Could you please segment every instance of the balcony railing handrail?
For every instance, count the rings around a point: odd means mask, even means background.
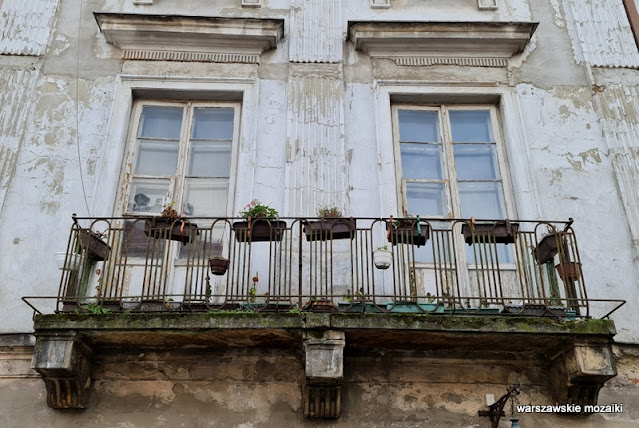
[[[204,310],[255,303],[267,308],[275,302],[287,302],[300,308],[321,300],[329,301],[334,308],[338,307],[337,295],[350,302],[384,304],[394,311],[397,301],[420,311],[441,313],[444,308],[455,310],[483,310],[488,313],[544,312],[539,304],[570,317],[589,317],[592,299],[588,298],[572,219],[556,221],[509,219],[449,219],[437,217],[290,217],[260,218],[188,216],[164,222],[162,216],[150,214],[110,217],[86,217],[74,215],[58,294],[57,311],[73,310],[73,303],[93,301],[128,307],[136,296],[142,302],[168,302],[168,296],[180,295],[180,307],[199,307]],[[376,262],[383,257],[382,246],[390,250],[385,262]]]

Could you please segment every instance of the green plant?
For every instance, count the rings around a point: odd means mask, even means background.
[[[377,247],[376,250],[379,250],[388,251],[388,246],[386,245],[382,245],[384,246]]]
[[[102,315],[111,313],[111,310],[100,305],[95,303],[91,303],[84,306],[82,306],[82,308],[92,314]]]
[[[339,218],[343,216],[342,211],[338,207],[332,206],[321,206],[317,211],[317,215],[322,218]]]
[[[253,303],[256,301],[257,291],[256,287],[254,285],[249,291],[249,300],[252,304]]]
[[[243,211],[240,211],[239,215],[244,218],[252,217],[271,218],[278,216],[278,212],[274,209],[268,206],[263,204],[257,199],[253,199],[250,203],[245,206]]]
[[[415,224],[416,220],[412,219],[408,218],[410,219],[397,219],[393,221],[393,224],[394,228],[406,228],[411,227]]]

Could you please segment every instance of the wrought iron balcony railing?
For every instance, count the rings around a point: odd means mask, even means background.
[[[166,221],[159,217],[84,218],[74,216],[66,252],[60,256],[61,279],[54,311],[73,311],[96,307],[114,311],[215,311],[219,310],[389,312],[426,312],[434,314],[511,314],[564,317],[589,317],[594,300],[588,298],[575,234],[569,221],[401,219],[385,218],[279,218],[275,219],[191,218]]]

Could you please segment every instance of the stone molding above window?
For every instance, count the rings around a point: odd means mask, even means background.
[[[539,23],[525,22],[514,23],[488,22],[416,22],[350,21],[348,25],[348,38],[358,50],[369,53],[371,57],[380,57],[393,59],[399,65],[409,66],[452,65],[494,67],[506,67],[511,57],[524,51]]]
[[[107,42],[121,49],[123,59],[202,62],[259,63],[261,53],[277,47],[277,43],[283,38],[284,20],[279,19],[231,18],[174,16],[140,14],[94,13],[97,23]]]

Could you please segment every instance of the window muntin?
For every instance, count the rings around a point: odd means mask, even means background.
[[[393,107],[396,130],[397,169],[400,182],[403,215],[419,215],[425,217],[468,217],[498,219],[507,217],[507,207],[504,195],[500,149],[496,136],[500,134],[496,128],[496,112],[493,106],[455,106],[423,107],[408,105]]]
[[[452,218],[502,219],[509,216],[509,207],[504,189],[504,176],[505,164],[497,125],[496,108],[492,106],[443,106],[433,107],[410,105],[394,105],[393,112],[395,133],[396,163],[400,200],[401,214],[409,216]],[[504,245],[498,245],[499,260],[512,263],[513,253]],[[430,247],[419,250],[421,261],[433,260]],[[466,253],[467,260],[472,263],[474,257],[470,248]]]
[[[128,158],[131,166],[130,182],[125,184],[127,195],[127,203],[123,210],[125,214],[139,214],[160,213],[166,203],[175,202],[176,211],[191,216],[224,216],[228,211],[234,148],[236,144],[238,129],[239,105],[235,103],[168,103],[138,102],[133,120],[136,127]]]

